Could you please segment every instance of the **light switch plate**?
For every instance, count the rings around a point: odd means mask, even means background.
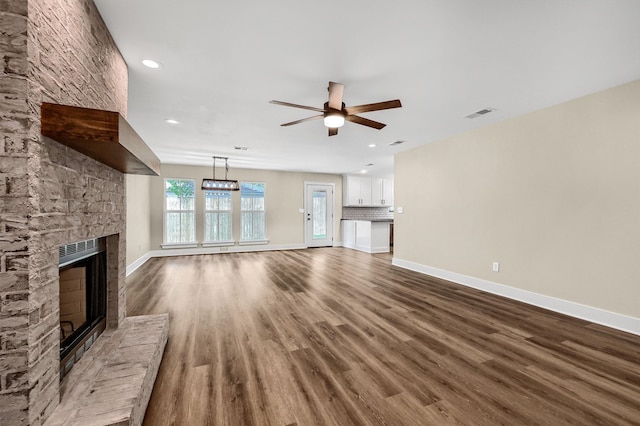
[[[304,213],[304,208],[301,208],[297,211],[300,213]]]
[[[398,207],[395,209],[397,213],[403,213],[403,207]]]

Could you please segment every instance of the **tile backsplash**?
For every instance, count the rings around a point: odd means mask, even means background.
[[[342,207],[342,219],[347,220],[370,220],[393,219],[393,207]]]

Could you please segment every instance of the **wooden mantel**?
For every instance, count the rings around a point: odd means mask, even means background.
[[[54,104],[43,103],[41,107],[41,134],[54,140],[124,173],[132,174],[155,175],[160,175],[160,161],[157,157],[121,115],[117,112]]]

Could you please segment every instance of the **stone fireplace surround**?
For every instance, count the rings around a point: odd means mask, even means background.
[[[127,67],[92,0],[15,0],[4,3],[0,18],[3,30],[0,40],[0,50],[4,55],[0,77],[0,422],[3,426],[43,424],[60,402],[59,364],[59,312],[58,247],[65,244],[97,237],[106,237],[108,262],[107,280],[108,292],[107,327],[114,330],[125,321],[125,235],[126,201],[125,178],[122,173],[40,135],[40,104],[49,102],[116,111],[126,116],[127,94]]]

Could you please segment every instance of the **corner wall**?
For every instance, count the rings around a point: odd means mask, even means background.
[[[151,186],[151,176],[127,174],[126,177],[126,187],[127,207],[126,220],[127,226],[126,243],[126,266],[132,265],[137,260],[144,257],[150,250],[151,212],[150,190]]]
[[[640,261],[640,80],[629,83],[471,132],[397,154],[395,158],[395,263],[412,265],[485,281],[598,309],[640,320]],[[500,261],[500,272],[492,272],[493,261]],[[401,206],[405,213],[396,213]]]

